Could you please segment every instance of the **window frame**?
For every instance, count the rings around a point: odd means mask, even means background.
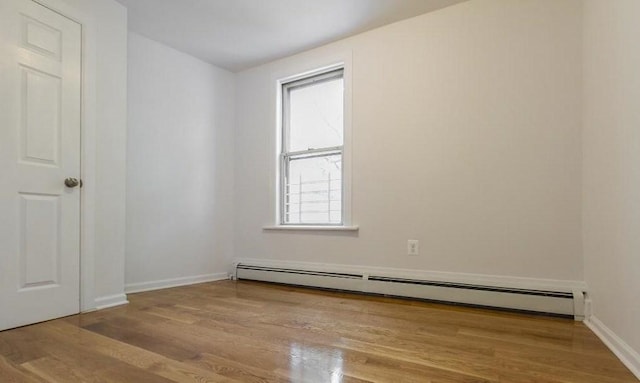
[[[285,227],[345,227],[348,218],[347,213],[347,207],[345,203],[346,188],[345,175],[345,153],[347,118],[347,98],[346,70],[344,65],[338,65],[298,76],[279,82],[279,101],[281,106],[279,124],[280,139],[279,148],[279,186],[278,197],[279,215],[278,225]],[[289,166],[292,160],[319,157],[333,156],[339,154],[341,158],[341,177],[340,222],[330,222],[330,213],[327,222],[315,222],[311,223],[295,222],[286,222],[288,204],[287,195],[287,181]],[[322,148],[310,148],[293,152],[289,150],[290,122],[290,91],[312,85],[334,80],[342,78],[344,84],[343,97],[343,119],[342,123],[343,139],[342,145]]]

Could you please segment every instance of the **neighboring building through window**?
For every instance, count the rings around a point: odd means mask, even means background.
[[[281,225],[342,225],[344,217],[343,194],[344,96],[344,73],[342,68],[329,71],[282,84],[282,139],[280,161],[280,207]]]

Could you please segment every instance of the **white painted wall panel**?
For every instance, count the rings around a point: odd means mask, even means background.
[[[585,2],[584,44],[584,185],[584,236],[585,276],[593,302],[593,312],[601,328],[604,324],[614,335],[610,339],[622,339],[626,346],[617,341],[613,344],[620,351],[628,346],[627,358],[640,378],[640,305],[637,300],[640,289],[640,141],[640,51],[637,46],[640,33],[640,2],[633,0],[620,0],[609,2],[590,0]]]
[[[61,0],[93,21],[92,40],[93,47],[85,45],[84,49],[95,52],[96,61],[91,63],[94,67],[87,68],[90,75],[84,79],[92,84],[88,87],[95,90],[95,103],[86,106],[92,110],[83,110],[85,114],[90,113],[95,119],[94,146],[82,148],[94,162],[95,170],[92,174],[86,174],[85,187],[93,187],[94,193],[93,219],[94,225],[91,241],[93,257],[82,265],[84,273],[94,273],[88,279],[93,285],[83,287],[86,308],[90,308],[92,298],[119,296],[120,303],[124,302],[124,288],[126,181],[127,83],[127,9],[114,0]]]
[[[369,266],[563,280],[583,280],[581,246],[581,100],[582,14],[580,1],[490,0],[467,2],[368,32],[318,49],[238,73],[235,179],[235,256],[240,257]],[[324,62],[324,58],[346,51],[352,52],[353,127],[352,174],[353,223],[360,226],[359,233],[295,232],[263,231],[262,226],[274,224],[276,144],[274,75],[300,63]],[[407,239],[420,239],[420,256],[407,257]]]
[[[232,255],[233,221],[233,170],[234,76],[230,73],[137,34],[129,33],[129,110],[127,194],[127,244],[126,281],[127,285],[227,272]]]

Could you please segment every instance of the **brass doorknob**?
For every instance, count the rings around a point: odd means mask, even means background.
[[[66,178],[64,182],[65,186],[70,187],[68,188],[73,188],[78,186],[81,185],[81,181],[75,178]]]

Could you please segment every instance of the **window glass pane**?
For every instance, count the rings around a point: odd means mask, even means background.
[[[342,176],[342,154],[332,154],[327,156],[297,159],[291,159],[289,163],[289,169],[285,191],[284,212],[285,223],[298,224],[321,224],[331,223],[340,224],[342,220]]]
[[[298,88],[289,89],[289,129],[288,143],[290,151],[298,151],[339,146],[343,146],[343,91],[344,85],[343,78],[338,78],[322,82]]]

